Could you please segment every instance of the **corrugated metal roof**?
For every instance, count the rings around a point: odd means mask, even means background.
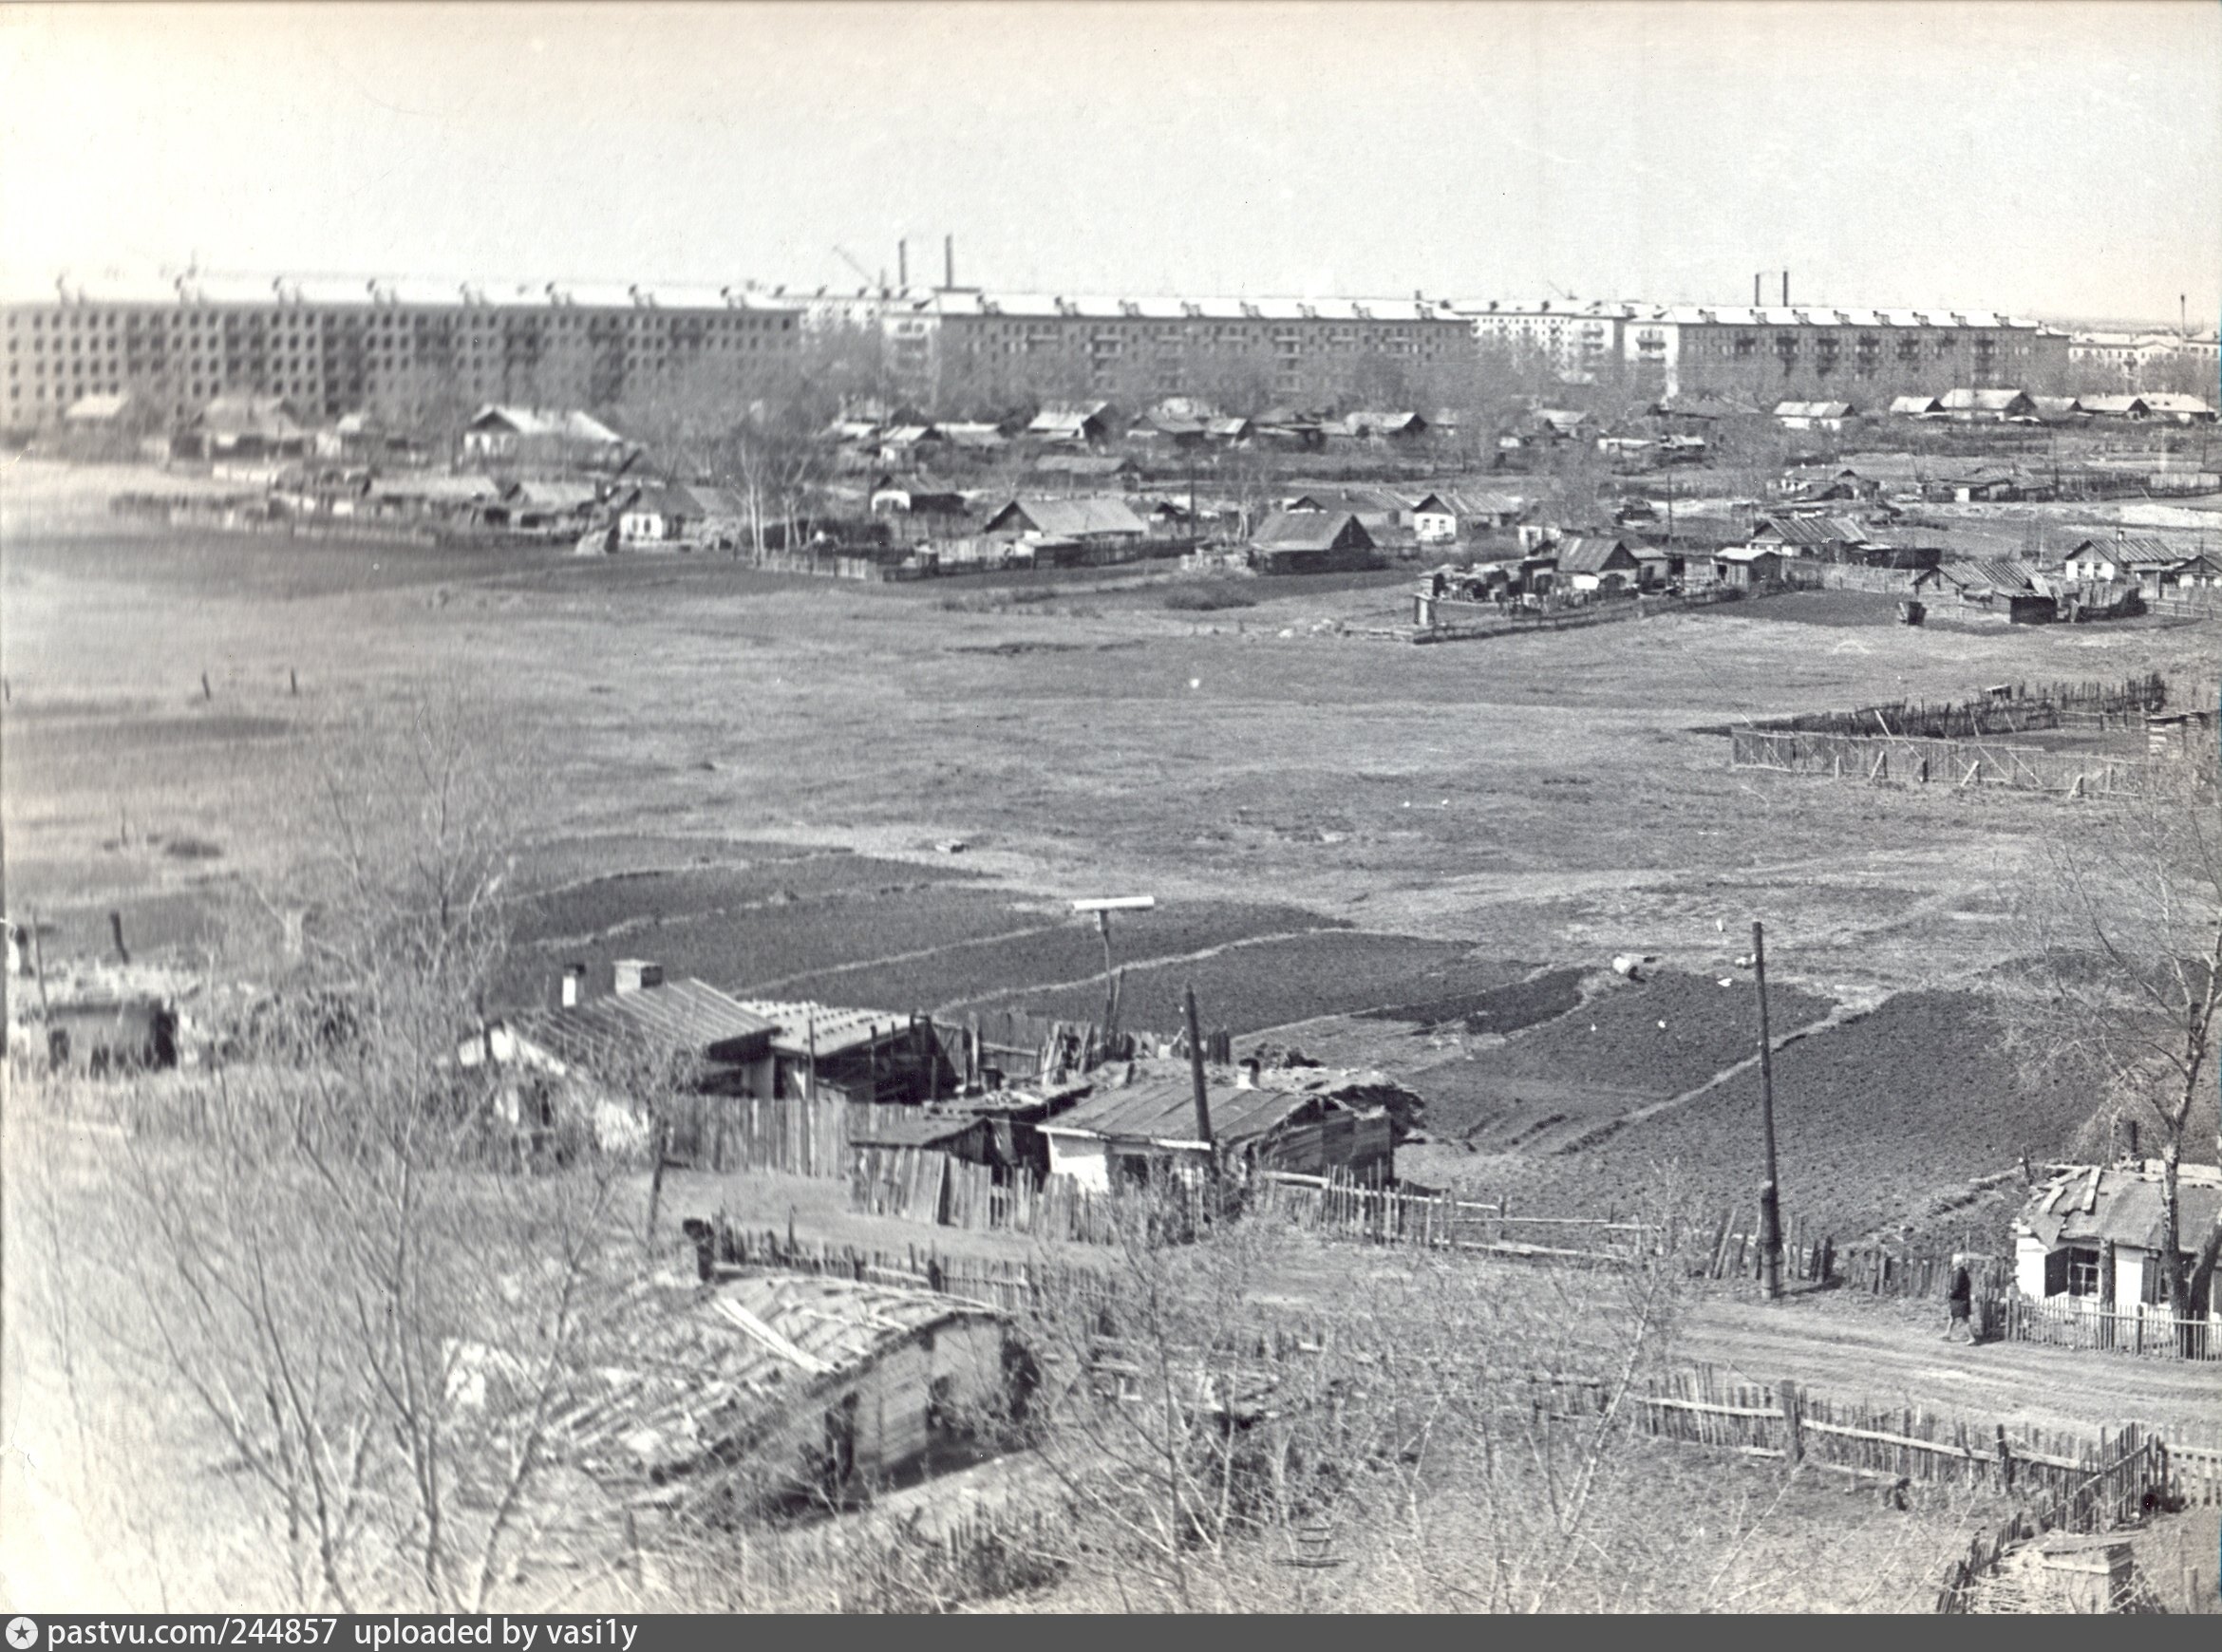
[[[1122,499],[1104,496],[1072,498],[1014,500],[998,512],[988,525],[991,531],[1007,513],[1016,512],[1025,523],[1043,535],[1060,537],[1114,535],[1139,536],[1146,535],[1147,527]]]
[[[1569,573],[1595,573],[1605,572],[1612,563],[1617,553],[1624,566],[1634,561],[1624,541],[1602,536],[1574,536],[1560,541],[1552,549],[1560,571]]]
[[[1271,551],[1329,551],[1346,543],[1357,546],[1371,545],[1371,537],[1352,513],[1339,511],[1273,512],[1252,531],[1252,543],[1257,549]]]

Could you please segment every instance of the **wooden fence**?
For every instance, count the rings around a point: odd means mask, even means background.
[[[2222,1358],[2222,1329],[2210,1319],[2178,1319],[2149,1305],[2134,1305],[2126,1308],[2100,1306],[2095,1299],[2063,1296],[2036,1301],[2015,1292],[2005,1296],[2003,1335],[2010,1339],[2076,1349],[2100,1350],[2205,1361]]]
[[[857,1146],[850,1150],[851,1207],[855,1211],[973,1231],[999,1230],[1076,1243],[1110,1243],[1118,1236],[1119,1213],[1115,1195],[1087,1190],[1067,1174],[1040,1178],[1021,1168],[999,1174],[991,1167],[964,1161],[933,1148]]]
[[[863,1136],[892,1117],[915,1117],[916,1108],[875,1105],[828,1098],[767,1100],[743,1097],[696,1096],[679,1098],[672,1106],[665,1154],[666,1163],[717,1173],[756,1170],[831,1179],[848,1175],[851,1131]]]
[[[1984,1581],[1996,1573],[2003,1559],[2022,1543],[2055,1530],[2079,1534],[2102,1532],[2134,1524],[2169,1497],[2172,1489],[2168,1450],[2163,1440],[2132,1423],[2112,1438],[2102,1433],[2097,1452],[2086,1452],[2047,1488],[2049,1495],[2017,1513],[1995,1532],[1977,1535],[1967,1554],[1948,1570],[1935,1608],[1941,1613],[1965,1613],[1971,1609]]]
[[[1877,783],[1934,784],[1955,789],[1982,786],[2098,797],[2175,796],[2213,778],[2207,765],[2165,759],[2111,757],[2101,753],[2049,749],[1993,741],[1944,740],[1798,732],[1739,726],[1731,730],[1731,767],[1855,779]]]

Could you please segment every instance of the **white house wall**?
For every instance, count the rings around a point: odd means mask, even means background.
[[[1049,1173],[1071,1175],[1085,1191],[1106,1192],[1110,1190],[1106,1143],[1101,1138],[1055,1133],[1044,1133],[1049,1151]]]

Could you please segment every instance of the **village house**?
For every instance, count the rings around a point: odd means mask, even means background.
[[[614,464],[626,450],[622,437],[578,408],[553,410],[490,404],[480,408],[464,425],[461,437],[464,457],[477,461],[525,464],[560,469],[569,465],[591,466]]]
[[[1851,516],[1835,515],[1815,516],[1779,516],[1761,518],[1747,540],[1748,545],[1777,550],[1786,556],[1810,556],[1832,561],[1857,561],[1869,536],[1866,527]]]
[[[1138,544],[1148,537],[1148,527],[1122,498],[1106,496],[1063,498],[1015,498],[991,515],[982,530],[987,536],[1036,542],[1057,541],[1110,549]]]
[[[1782,401],[1776,405],[1772,417],[1785,430],[1813,430],[1840,433],[1853,416],[1852,404],[1839,401]]]
[[[467,1069],[489,1061],[497,1067],[518,1066],[558,1079],[573,1078],[620,1085],[646,1065],[680,1061],[692,1063],[691,1086],[697,1093],[771,1098],[778,1093],[774,1048],[776,1023],[707,984],[692,978],[668,979],[662,966],[651,961],[621,958],[612,967],[612,991],[589,997],[584,965],[568,965],[559,979],[558,1004],[493,1021],[458,1050],[459,1064]]]
[[[2083,411],[2094,418],[2106,420],[2141,421],[2148,417],[2149,407],[2145,398],[2133,394],[2109,394],[2105,395],[2088,395],[2079,398]]]
[[[1198,1178],[1212,1167],[1343,1175],[1373,1185],[1391,1182],[1399,1117],[1416,1112],[1417,1097],[1380,1075],[1321,1068],[1260,1069],[1257,1063],[1206,1071],[1209,1140],[1200,1136],[1192,1072],[1185,1062],[1138,1062],[1102,1076],[1087,1097],[1037,1127],[1048,1145],[1050,1173],[1071,1175],[1083,1188],[1101,1192]]]
[[[2062,579],[2078,584],[2132,584],[2148,600],[2222,585],[2222,555],[2179,548],[2155,536],[2121,534],[2111,539],[2084,539],[2066,554],[2062,567]]]
[[[2215,422],[2217,417],[2216,411],[2198,397],[2187,394],[2163,392],[2148,392],[2141,399],[2150,419],[2185,424]]]
[[[2057,619],[2058,605],[2055,596],[2039,589],[2033,569],[2009,559],[1987,558],[1947,562],[1916,573],[1911,585],[1914,591],[1930,590],[1954,594],[1963,607],[1978,607],[2001,613],[2012,624],[2045,624]]]
[[[705,485],[666,483],[645,487],[624,506],[617,516],[620,541],[628,547],[638,548],[710,542],[729,543],[746,521],[746,506],[731,493]]]
[[[1783,553],[1779,547],[1752,544],[1720,549],[1710,559],[1714,582],[1734,589],[1749,591],[1779,583],[1782,577]]]
[[[171,451],[175,457],[208,460],[288,457],[301,457],[309,451],[311,437],[292,403],[279,396],[238,393],[217,396],[202,406],[172,439]]]
[[[1931,395],[1908,394],[1894,397],[1890,404],[1888,412],[1891,417],[1914,418],[1929,418],[1938,415],[1942,410],[1939,399]]]
[[[1341,422],[1353,439],[1373,443],[1407,444],[1421,441],[1428,435],[1431,427],[1428,421],[1413,410],[1383,411],[1362,410],[1346,414]]]
[[[2033,420],[2037,409],[2029,396],[2020,389],[1955,387],[1939,400],[1937,409],[1949,420],[1959,422],[2002,422]]]
[[[1524,511],[1520,499],[1498,494],[1465,494],[1454,492],[1430,492],[1408,503],[1405,514],[1417,540],[1422,544],[1449,543],[1469,533],[1497,531],[1516,523]]]
[[[478,506],[478,519],[488,526],[525,532],[573,532],[584,526],[601,501],[601,490],[592,481],[561,479],[526,479],[509,484],[495,498]]]
[[[579,1510],[606,1499],[643,1511],[674,1499],[717,1467],[722,1490],[757,1515],[855,1507],[881,1492],[985,1458],[995,1446],[977,1419],[1008,1409],[1006,1317],[994,1307],[941,1292],[862,1283],[819,1273],[730,1273],[711,1260],[708,1226],[696,1220],[687,1227],[704,1257],[699,1286],[663,1286],[646,1302],[634,1343],[625,1354],[598,1361],[585,1379],[593,1390],[566,1407],[549,1433],[548,1455],[579,1483],[562,1500]],[[485,1381],[515,1365],[515,1358],[473,1345],[458,1349],[458,1403],[482,1403]]]
[[[2036,1302],[2062,1298],[2120,1312],[2168,1311],[2162,1255],[2161,1172],[2157,1160],[2138,1160],[2109,1166],[2079,1166],[2059,1171],[2038,1189],[2012,1225],[2016,1243],[2016,1287]],[[2222,1169],[2186,1162],[2178,1172],[2178,1246],[2188,1264],[2222,1210]],[[2213,1295],[2197,1310],[2209,1317],[2222,1316],[2222,1296]]]
[[[1263,574],[1305,573],[1363,569],[1376,565],[1376,541],[1356,516],[1348,512],[1305,511],[1274,511],[1252,531],[1250,548],[1250,564]]]
[[[1092,402],[1075,406],[1046,406],[1042,408],[1026,427],[1026,436],[1038,443],[1093,447],[1109,440],[1113,433],[1113,415],[1108,402]]]
[[[1601,536],[1583,535],[1565,538],[1554,547],[1560,582],[1575,592],[1607,592],[1631,591],[1639,586],[1642,565],[1628,541]]]
[[[2032,395],[2031,400],[2034,415],[2039,422],[2049,425],[2062,425],[2081,422],[2088,419],[2088,413],[2080,400],[2072,396]]]
[[[929,1018],[867,1008],[831,1006],[808,1001],[741,1000],[740,1008],[770,1026],[768,1048],[776,1068],[767,1095],[780,1098],[833,1099],[880,1105],[915,1105],[958,1094],[958,1074],[937,1025]]]

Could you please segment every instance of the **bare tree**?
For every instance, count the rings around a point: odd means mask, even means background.
[[[2222,1027],[2222,844],[2208,792],[2195,783],[2213,770],[2212,755],[2175,765],[2156,764],[2156,784],[2135,800],[2062,812],[2043,847],[2042,883],[2017,913],[2026,974],[2009,983],[2003,1003],[2008,1045],[2033,1066],[2081,1069],[2100,1087],[2102,1117],[2137,1122],[2156,1136],[2162,1171],[2161,1271],[2172,1313],[2183,1320],[2208,1300],[2222,1239],[2222,1217],[2203,1234],[2184,1233],[2177,1173],[2186,1152],[2211,1141],[2222,1160],[2214,1109],[2216,1038]]]

